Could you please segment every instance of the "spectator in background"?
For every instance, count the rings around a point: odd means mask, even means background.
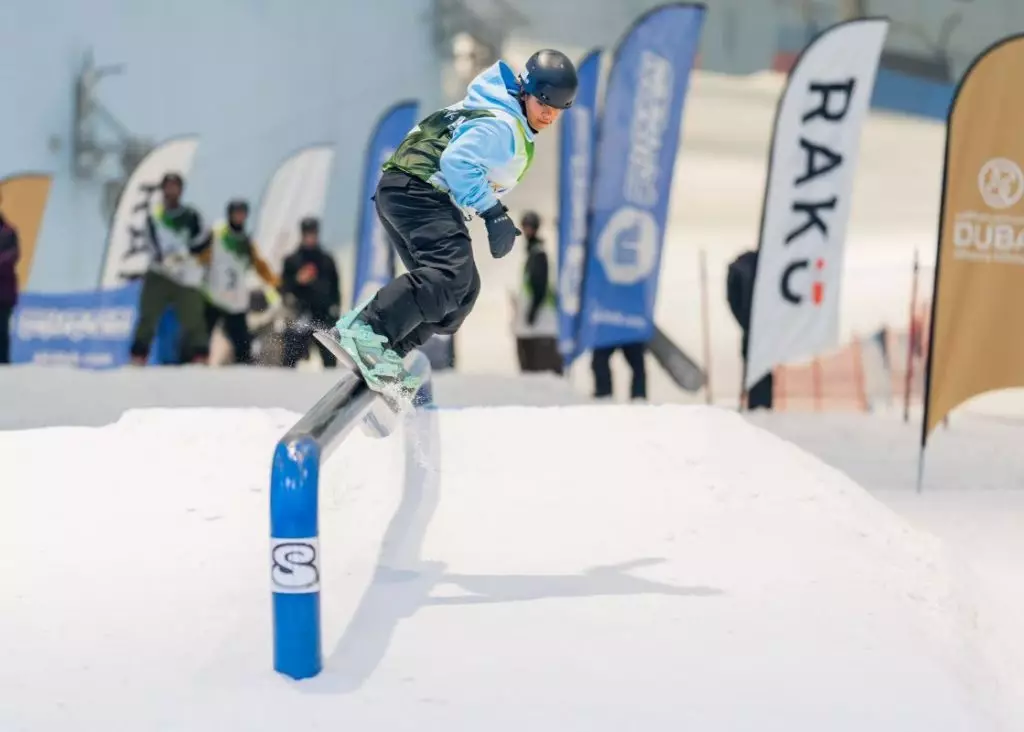
[[[557,345],[558,328],[556,294],[550,283],[549,259],[544,247],[544,240],[537,236],[541,223],[538,213],[527,211],[521,219],[521,227],[527,243],[526,259],[522,281],[518,290],[513,297],[513,328],[517,343],[517,350],[520,367],[523,372],[537,372],[552,371],[560,375],[563,370],[563,360]]]
[[[173,308],[177,316],[181,343],[181,358],[183,362],[205,363],[208,355],[208,337],[204,309],[205,301],[200,288],[204,277],[204,268],[198,257],[210,246],[210,234],[197,210],[182,203],[183,179],[178,173],[166,173],[161,182],[162,202],[146,217],[146,231],[152,258],[143,279],[138,320],[131,350],[133,364],[145,365],[159,321],[167,307]]]
[[[613,394],[613,387],[610,360],[616,350],[620,350],[632,372],[630,395],[632,401],[645,401],[647,397],[646,390],[646,373],[645,362],[646,342],[631,342],[615,346],[602,347],[593,349],[592,358],[592,367],[595,383],[594,397],[600,399],[611,398]]]
[[[10,364],[10,324],[12,313],[18,298],[18,285],[16,267],[20,254],[17,230],[0,214],[0,364]]]
[[[727,272],[727,297],[730,308],[742,332],[741,351],[745,375],[748,352],[748,342],[753,293],[758,257],[758,251],[752,250],[739,255],[729,266]],[[747,408],[752,410],[759,408],[772,409],[773,387],[773,375],[769,373],[752,387],[747,396]]]
[[[286,306],[294,316],[287,325],[284,334],[284,366],[293,367],[307,354],[313,338],[313,331],[315,327],[331,328],[339,317],[341,296],[339,275],[333,258],[320,244],[318,219],[305,217],[300,224],[301,241],[299,248],[284,261],[281,283],[281,290]],[[321,345],[320,352],[324,366],[330,368],[336,366],[336,358]]]
[[[222,322],[225,334],[232,344],[235,363],[246,364],[251,363],[251,341],[247,318],[250,305],[249,271],[253,268],[263,281],[276,288],[280,285],[279,279],[270,269],[246,230],[249,208],[245,200],[233,200],[228,204],[225,221],[217,222],[212,231],[210,247],[199,256],[208,266],[205,291],[207,302],[205,311],[208,336],[212,336],[217,324]]]

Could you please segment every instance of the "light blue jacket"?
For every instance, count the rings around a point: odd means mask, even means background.
[[[514,72],[504,61],[499,61],[478,75],[469,85],[466,98],[450,108],[487,111],[491,114],[466,116],[457,123],[449,143],[440,158],[436,183],[447,189],[458,206],[480,213],[495,206],[501,197],[521,180],[533,158],[533,133],[517,99],[519,84]]]

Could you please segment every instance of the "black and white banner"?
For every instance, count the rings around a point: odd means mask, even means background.
[[[120,196],[110,227],[99,283],[100,289],[122,288],[128,278],[144,274],[152,254],[145,231],[146,216],[161,199],[160,184],[165,173],[174,172],[180,174],[188,186],[188,178],[199,143],[198,136],[186,136],[167,140],[149,152],[131,173]]]
[[[866,18],[841,23],[824,31],[803,51],[793,68],[777,109],[766,190],[750,325],[749,344],[744,386],[748,389],[780,364],[809,357],[838,344],[839,299],[846,234],[862,125],[868,111],[889,20]]]

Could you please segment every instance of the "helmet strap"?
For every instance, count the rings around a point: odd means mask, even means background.
[[[526,106],[526,97],[527,95],[521,77],[517,77],[518,85],[518,91],[516,97],[520,105],[521,110],[524,117],[527,121],[527,124],[533,134],[539,134],[538,130],[534,129],[530,124]]]

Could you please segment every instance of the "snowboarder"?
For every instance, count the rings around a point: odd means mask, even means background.
[[[532,162],[535,135],[555,122],[562,110],[571,107],[577,90],[577,73],[571,60],[561,52],[548,49],[532,54],[519,76],[502,60],[480,73],[469,85],[465,99],[426,117],[410,132],[385,164],[373,199],[383,228],[408,270],[342,316],[330,334],[357,365],[371,388],[397,387],[407,395],[418,387],[418,381],[402,369],[403,357],[434,334],[455,334],[473,307],[481,286],[466,223],[474,212],[485,221],[491,255],[500,259],[510,252],[520,232],[499,199],[522,179]]]

